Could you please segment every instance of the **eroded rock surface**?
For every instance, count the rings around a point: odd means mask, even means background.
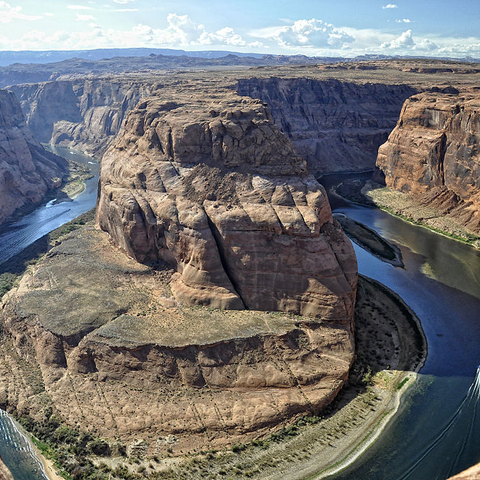
[[[305,161],[299,157],[290,141],[274,125],[261,102],[226,93],[221,98],[180,96],[174,98],[152,97],[138,106],[128,117],[124,133],[103,157],[98,208],[98,222],[127,253],[141,262],[167,261],[178,271],[171,287],[177,299],[187,304],[197,304],[230,309],[278,310],[316,317],[335,323],[349,324],[352,318],[356,276],[356,262],[351,245],[332,216],[324,190],[306,170]]]
[[[461,92],[451,88],[445,90],[422,93],[414,96],[406,101],[397,125],[384,145],[379,148],[377,164],[384,172],[387,186],[392,189],[412,194],[418,199],[418,203],[436,208],[443,214],[451,217],[474,233],[480,233],[480,93],[477,88]]]
[[[50,81],[45,83],[15,86],[9,87],[17,94],[25,113],[27,124],[38,141],[77,148],[95,156],[101,156],[112,140],[118,133],[127,113],[145,95],[158,88],[157,84],[145,79],[129,80],[118,77],[114,78],[83,79]]]
[[[68,164],[64,159],[44,150],[42,146],[35,140],[26,125],[20,105],[12,92],[0,89],[0,224],[19,208],[36,204],[40,202],[48,191],[59,187],[62,183],[62,178],[67,174]]]
[[[418,91],[409,85],[359,84],[336,80],[321,80],[310,78],[273,78],[239,79],[238,90],[240,94],[258,98],[266,102],[276,124],[290,138],[299,154],[307,160],[311,173],[318,174],[345,171],[360,171],[374,168],[378,147],[386,140],[396,123],[403,104],[406,99]]]
[[[90,227],[75,232],[49,252],[46,258],[24,277],[16,290],[9,293],[0,310],[2,326],[0,374],[0,403],[2,407],[41,417],[45,406],[53,406],[57,415],[68,424],[132,445],[142,438],[150,454],[166,455],[170,448],[177,452],[236,443],[268,433],[268,428],[301,414],[315,413],[332,401],[347,378],[354,352],[352,328],[348,318],[342,325],[274,312],[219,310],[182,306],[171,295],[170,283],[173,270],[166,268],[154,271],[128,257],[111,243],[106,233]]]

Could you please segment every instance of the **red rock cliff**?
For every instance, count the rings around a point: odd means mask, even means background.
[[[62,177],[67,173],[68,163],[62,158],[45,151],[41,145],[35,140],[25,124],[25,120],[19,104],[14,94],[5,90],[0,90],[0,224],[18,208],[39,203],[48,191],[61,185]]]
[[[378,148],[385,140],[394,127],[405,99],[418,91],[409,85],[361,84],[336,80],[323,80],[308,78],[272,78],[243,79],[238,81],[239,94],[261,99],[266,102],[275,122],[283,133],[290,138],[299,154],[307,160],[311,172],[317,174],[346,171],[359,171],[374,168]]]
[[[385,174],[387,187],[416,195],[421,203],[441,207],[445,213],[450,215],[473,232],[480,233],[480,155],[479,151],[480,137],[480,96],[478,88],[460,93],[452,89],[442,92],[428,92],[413,96],[405,102],[397,126],[390,135],[387,142],[379,148],[377,164]]]

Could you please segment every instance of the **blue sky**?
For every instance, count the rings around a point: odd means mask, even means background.
[[[363,54],[418,55],[480,58],[480,0],[398,0],[376,1],[252,0],[17,0],[0,1],[0,50],[57,50],[130,47],[176,48],[190,50],[225,50],[277,54],[297,54],[348,57]]]

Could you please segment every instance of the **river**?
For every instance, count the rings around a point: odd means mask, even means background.
[[[329,478],[337,480],[442,480],[480,461],[480,420],[476,414],[479,393],[476,374],[480,359],[480,252],[466,245],[405,222],[380,210],[349,204],[337,198],[331,198],[332,209],[368,226],[399,247],[402,251],[405,268],[394,267],[378,259],[355,245],[360,273],[376,279],[398,293],[420,318],[428,343],[428,357],[417,382],[404,398],[400,411],[376,443],[357,461],[344,471]],[[337,182],[339,178],[332,176],[321,181],[328,185]]]
[[[90,157],[79,152],[64,147],[48,146],[49,150],[66,158],[89,166],[94,177],[85,182],[86,186],[84,192],[72,200],[57,202],[53,199],[46,204],[39,207],[13,224],[5,224],[0,227],[0,264],[4,262],[21,251],[29,245],[46,234],[94,207],[96,203],[99,170],[101,165]]]

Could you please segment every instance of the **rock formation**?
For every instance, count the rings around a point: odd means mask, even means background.
[[[311,173],[318,174],[339,171],[356,171],[374,168],[378,146],[384,142],[395,125],[404,100],[418,90],[406,85],[358,84],[344,81],[300,78],[244,78],[237,81],[233,76],[225,81],[215,81],[221,87],[227,84],[237,85],[238,92],[242,95],[260,99],[267,104],[278,127],[293,142],[298,153],[307,160]],[[135,106],[142,97],[161,89],[170,90],[174,96],[178,89],[190,88],[195,95],[195,89],[203,88],[198,79],[191,82],[178,81],[178,85],[159,75],[151,77],[129,77],[113,76],[94,79],[82,78],[11,87],[20,100],[30,128],[39,141],[75,147],[96,155],[102,155],[118,132],[129,110]]]
[[[354,351],[351,319],[344,319],[344,325],[332,325],[318,320],[266,312],[219,310],[181,306],[170,296],[170,271],[161,269],[153,275],[149,268],[132,260],[111,245],[106,234],[94,229],[85,229],[75,233],[52,250],[30,275],[24,277],[18,289],[10,293],[0,312],[4,335],[0,340],[0,403],[2,407],[40,418],[46,405],[52,405],[57,415],[68,424],[110,439],[116,438],[129,445],[140,438],[147,444],[150,455],[209,448],[236,443],[268,433],[269,429],[299,415],[316,413],[333,400],[347,378]]]
[[[238,90],[240,94],[260,99],[267,104],[275,123],[290,138],[299,154],[307,160],[311,172],[317,174],[345,171],[360,171],[374,168],[378,147],[386,140],[396,123],[404,101],[418,91],[408,85],[358,84],[336,80],[322,80],[307,78],[274,78],[255,78],[238,80]]]
[[[127,113],[145,95],[162,86],[145,79],[134,81],[118,77],[112,78],[83,79],[45,82],[45,83],[16,86],[9,87],[17,94],[25,114],[27,123],[38,141],[77,148],[95,156],[101,156],[112,140],[118,133]]]
[[[98,222],[127,253],[141,262],[165,261],[175,266],[178,276],[172,287],[177,298],[183,302],[224,308],[289,311],[298,314],[316,316],[337,323],[348,323],[352,317],[356,270],[353,252],[340,227],[332,221],[331,211],[324,190],[306,170],[305,162],[296,153],[293,146],[272,122],[266,109],[259,101],[225,94],[226,98],[193,100],[187,96],[172,101],[159,96],[141,103],[128,117],[124,133],[103,157],[98,208]]]
[[[68,168],[68,163],[64,159],[44,150],[42,146],[35,140],[26,125],[20,105],[12,92],[0,89],[0,224],[19,208],[31,206],[40,202],[48,191],[60,186]]]
[[[449,480],[479,480],[480,478],[480,465],[478,464],[477,464],[462,472],[456,475],[449,478]]]
[[[82,229],[61,242],[6,297],[0,315],[4,330],[0,371],[0,404],[37,417],[50,402],[67,425],[79,425],[106,437],[114,436],[129,444],[143,438],[151,455],[237,443],[267,433],[270,428],[298,415],[317,413],[334,399],[347,378],[354,354],[353,314],[357,275],[354,250],[332,215],[324,190],[309,173],[288,139],[276,128],[262,102],[217,89],[192,98],[189,92],[166,98],[160,93],[141,102],[128,116],[122,134],[107,151],[102,162],[97,222],[108,234],[92,227]]]
[[[432,91],[413,96],[406,101],[396,127],[390,135],[387,142],[380,147],[378,154],[377,165],[384,172],[387,186],[392,189],[413,194],[420,204],[434,207],[443,215],[447,215],[475,233],[480,233],[480,155],[479,151],[480,139],[480,97],[478,89],[460,92],[452,88],[448,88],[441,91]]]

